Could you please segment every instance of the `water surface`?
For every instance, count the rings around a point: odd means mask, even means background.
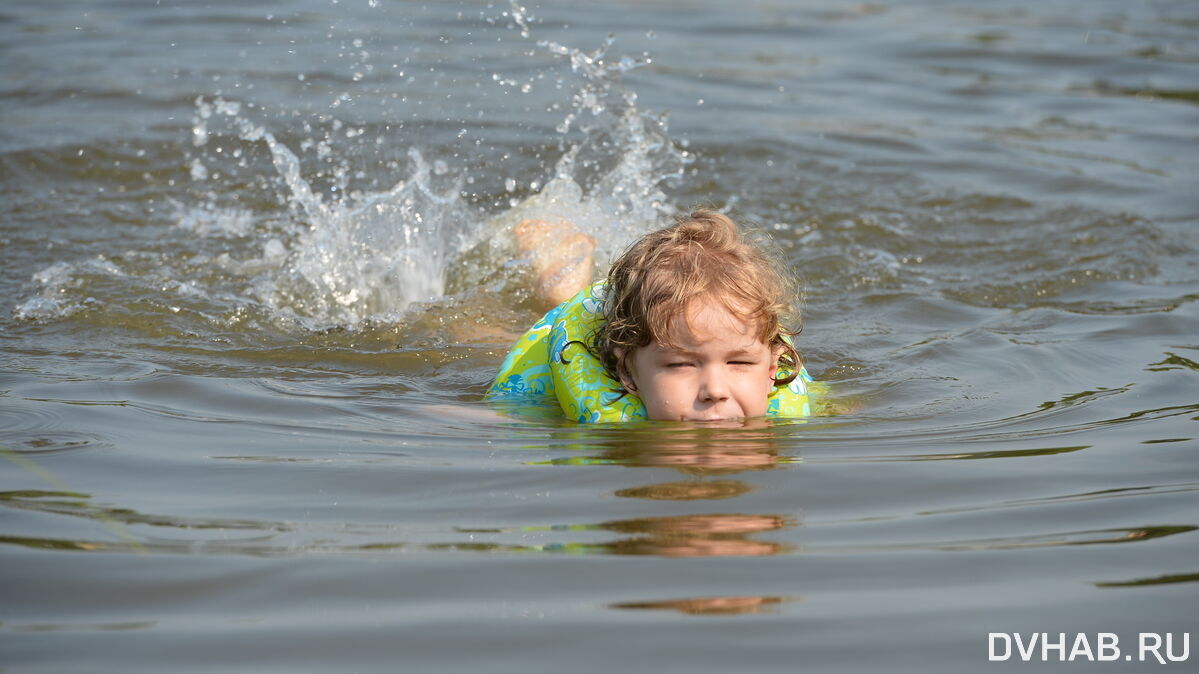
[[[0,438],[0,561],[5,577],[0,652],[11,671],[524,671],[566,667],[583,671],[967,671],[986,665],[988,632],[1116,633],[1130,653],[1140,632],[1195,632],[1199,397],[1199,14],[1191,2],[643,2],[509,4],[474,2],[9,2],[0,13],[0,200]],[[804,285],[801,352],[853,413],[734,429],[665,424],[593,427],[497,413],[480,399],[513,337],[538,317],[507,231],[523,217],[568,218],[599,237],[605,260],[678,209],[704,202],[770,232]]]

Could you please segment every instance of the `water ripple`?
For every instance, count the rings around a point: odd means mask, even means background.
[[[31,405],[28,400],[15,403],[9,398],[6,406],[0,409],[0,430],[4,434],[3,448],[19,454],[36,455],[112,446],[109,442],[97,434],[63,429],[68,423],[64,415],[47,405]]]

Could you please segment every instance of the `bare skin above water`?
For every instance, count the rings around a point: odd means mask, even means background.
[[[528,259],[537,275],[533,289],[538,302],[546,309],[553,307],[571,298],[591,282],[594,266],[595,238],[579,230],[574,224],[567,221],[552,222],[536,219],[525,219],[514,228],[519,257]]]

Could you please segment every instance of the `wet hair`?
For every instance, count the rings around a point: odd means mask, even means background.
[[[655,342],[668,348],[677,348],[674,338],[676,321],[686,319],[693,301],[717,302],[728,312],[756,326],[756,339],[781,353],[780,362],[791,371],[784,377],[775,379],[775,386],[785,386],[796,378],[801,362],[798,352],[784,337],[799,334],[799,316],[791,310],[795,283],[780,262],[751,240],[731,218],[711,210],[699,209],[675,218],[675,225],[645,235],[618,258],[609,271],[603,312],[605,319],[591,346],[609,376],[623,387],[628,360],[634,351]],[[784,325],[793,320],[796,326],[793,330]]]

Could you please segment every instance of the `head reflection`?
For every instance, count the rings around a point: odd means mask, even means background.
[[[764,556],[774,555],[790,551],[792,546],[774,542],[755,539],[752,535],[796,526],[794,520],[780,515],[758,514],[701,514],[666,517],[651,517],[607,522],[600,524],[598,528],[624,534],[623,539],[603,544],[604,551],[610,554],[643,555],[674,557]]]
[[[701,424],[671,424],[668,428],[661,425],[632,429],[600,440],[600,461],[636,467],[672,467],[690,475],[719,475],[751,470],[767,470],[795,460],[779,455],[776,436],[766,417]]]
[[[782,602],[798,600],[796,598],[777,596],[728,596],[726,597],[700,597],[650,601],[613,603],[608,606],[618,609],[651,610],[671,610],[690,615],[730,615],[772,613]]]
[[[769,420],[758,419],[637,429],[606,448],[604,456],[608,461],[636,467],[670,467],[697,478],[726,475],[751,470],[770,470],[787,461],[779,454]],[[600,527],[626,535],[620,540],[609,544],[609,551],[615,554],[650,555],[673,557],[768,556],[790,551],[789,545],[758,539],[755,535],[795,526],[795,521],[788,516],[772,514],[718,513],[642,518],[602,523]],[[732,499],[747,493],[753,489],[742,481],[730,479],[702,480],[676,481],[617,490],[614,495],[625,498],[680,501]]]
[[[754,489],[749,484],[726,476],[740,472],[770,470],[799,460],[779,454],[779,432],[768,418],[705,423],[654,423],[623,427],[611,433],[588,428],[586,443],[587,455],[545,462],[557,465],[621,465],[629,467],[673,468],[693,478],[615,490],[616,497],[663,501],[725,500],[743,496]],[[675,557],[766,556],[791,552],[791,545],[760,539],[759,535],[797,526],[795,518],[785,514],[711,513],[623,519],[571,527],[575,530],[610,531],[621,535],[618,540],[598,543],[570,543],[560,547],[577,552]]]

